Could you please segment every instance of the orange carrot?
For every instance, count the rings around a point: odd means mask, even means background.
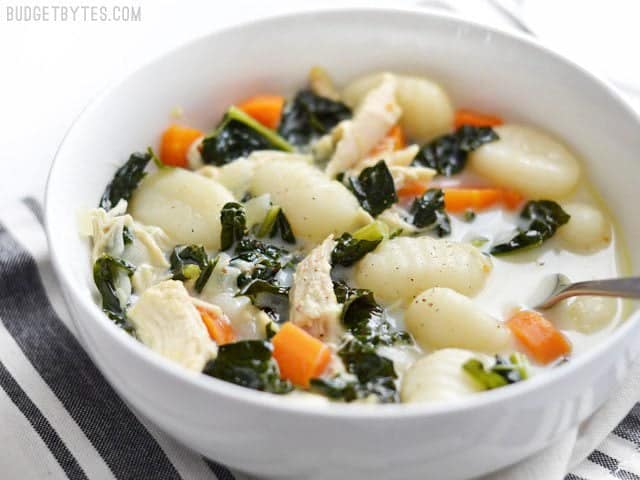
[[[503,120],[499,117],[491,115],[487,115],[465,109],[461,109],[455,112],[454,127],[456,129],[463,125],[469,125],[478,127],[487,126],[498,126],[503,124]]]
[[[554,327],[554,325],[537,312],[522,310],[509,319],[506,323],[517,339],[528,351],[531,356],[537,361],[544,364],[550,363],[552,361],[571,352],[571,345],[564,335]]]
[[[405,134],[399,124],[395,124],[387,133],[386,136],[379,141],[371,150],[369,153],[370,156],[376,155],[388,150],[400,150],[406,146]]]
[[[268,128],[275,129],[277,128],[281,117],[282,111],[285,101],[284,97],[276,95],[266,94],[254,96],[239,104],[237,107]]]
[[[523,198],[518,193],[502,189],[488,188],[474,189],[476,188],[446,188],[444,190],[446,211],[453,213],[459,213],[468,210],[482,210],[495,205],[501,202],[511,209],[517,208],[520,204]]]
[[[188,162],[187,155],[189,148],[196,139],[203,135],[203,132],[196,129],[173,124],[165,130],[162,136],[160,151],[160,159],[163,164],[176,167],[188,167]]]
[[[417,197],[423,195],[427,189],[427,185],[425,183],[417,181],[413,181],[407,183],[398,189],[397,194],[401,197]]]
[[[279,366],[281,377],[289,380],[296,385],[307,388],[311,379],[320,376],[331,360],[331,352],[328,346],[292,323],[286,322],[272,339],[273,349],[273,355]]]
[[[236,339],[235,333],[227,317],[205,309],[201,307],[196,307],[198,310],[210,336],[218,345],[234,342]]]

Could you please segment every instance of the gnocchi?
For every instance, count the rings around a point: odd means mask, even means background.
[[[569,248],[585,252],[602,249],[607,246],[611,240],[611,225],[602,212],[598,209],[592,206],[582,203],[575,202],[563,205],[564,210],[571,216],[567,224],[560,228],[559,235]]]
[[[221,226],[218,213],[225,203],[233,201],[234,197],[228,190],[217,182],[183,169],[172,168],[156,171],[143,180],[131,199],[129,211],[133,217],[144,224],[158,226],[176,243],[191,244],[200,244],[213,249],[219,249]]]
[[[399,237],[385,242],[373,252],[366,255],[356,267],[355,277],[358,284],[372,291],[380,298],[388,301],[411,299],[419,293],[431,287],[447,287],[466,295],[477,293],[482,287],[492,268],[491,261],[478,250],[469,244],[431,238],[432,237]]]
[[[467,350],[448,348],[433,352],[416,361],[407,371],[403,379],[400,393],[402,401],[407,403],[426,402],[437,402],[453,400],[485,389],[477,381],[462,369],[463,364],[470,359],[478,358],[477,354]]]
[[[548,198],[559,199],[568,196],[576,186],[580,175],[580,168],[576,157],[562,144],[547,134],[530,127],[512,124],[508,124],[494,128],[500,140],[483,145],[470,154],[470,165],[476,172],[503,187],[511,188],[532,199]]]
[[[405,314],[405,324],[420,346],[426,349],[439,349],[452,347],[484,352],[489,354],[502,352],[513,346],[513,341],[509,329],[496,319],[479,309],[471,299],[449,288],[434,287],[427,290],[417,296],[408,307]]]

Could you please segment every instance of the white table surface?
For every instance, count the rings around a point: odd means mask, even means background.
[[[141,22],[109,22],[9,22],[6,17],[6,2],[0,3],[0,110],[0,201],[31,195],[42,201],[47,173],[57,147],[75,117],[95,95],[131,70],[177,45],[204,34],[216,28],[246,19],[285,12],[294,9],[308,9],[320,4],[344,7],[348,5],[384,5],[384,1],[292,0],[251,1],[243,0],[224,1],[130,0],[92,2],[101,5],[130,5],[141,8]],[[403,6],[419,5],[422,9],[449,3],[474,19],[504,26],[509,24],[481,0],[396,0],[388,3]],[[530,7],[533,24],[540,25],[540,12]],[[560,42],[555,30],[549,29],[549,39]],[[640,62],[630,60],[630,67],[640,68]],[[66,0],[65,4],[76,5],[84,2]],[[43,4],[41,0],[24,3],[32,5]],[[572,11],[565,7],[564,16],[570,16]],[[562,45],[570,50],[575,44]]]

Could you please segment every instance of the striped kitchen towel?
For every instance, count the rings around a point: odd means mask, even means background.
[[[183,447],[131,411],[104,379],[77,340],[50,264],[42,221],[42,210],[34,200],[26,200],[0,208],[0,478],[13,480],[50,479],[142,479],[229,480],[246,478]],[[517,466],[486,478],[517,480],[594,480],[614,478],[640,480],[640,404],[634,406],[640,392],[640,369],[636,367],[631,380],[591,419],[556,445]],[[573,466],[572,473],[565,475],[569,466]]]

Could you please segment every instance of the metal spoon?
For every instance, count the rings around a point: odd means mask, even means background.
[[[560,301],[570,297],[583,295],[596,296],[605,296],[631,298],[640,298],[640,277],[632,277],[587,281],[572,283],[566,275],[559,274],[551,276],[544,280],[535,295],[535,300],[531,304],[536,305],[535,309],[547,309],[553,306]]]

